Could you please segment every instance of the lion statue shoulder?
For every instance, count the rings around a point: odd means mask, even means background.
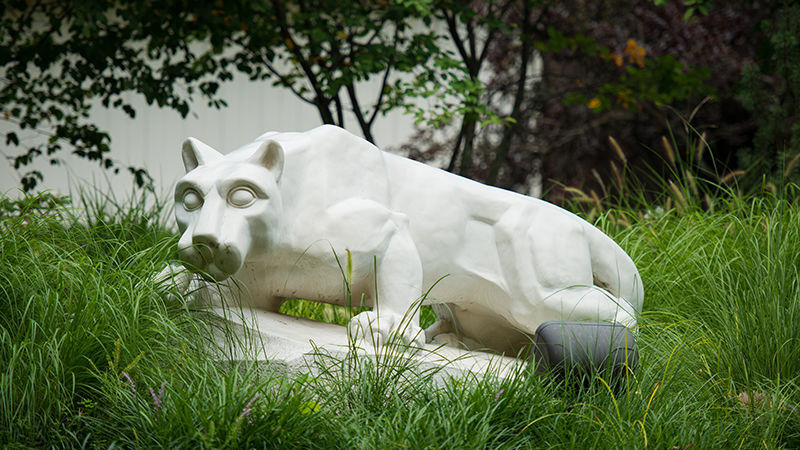
[[[180,232],[179,255],[185,266],[212,280],[242,287],[244,301],[252,307],[275,312],[286,299],[302,298],[347,306],[342,279],[347,278],[353,298],[365,300],[374,309],[356,315],[347,327],[353,337],[384,342],[394,333],[408,343],[443,342],[514,353],[528,345],[538,325],[549,320],[615,321],[632,328],[643,303],[642,281],[631,258],[609,237],[574,214],[541,200],[495,188],[386,152],[340,128],[323,126],[301,133],[267,133],[225,156],[193,137],[183,142],[182,157],[187,172],[175,186],[175,213]],[[423,332],[419,326],[419,304],[433,304],[439,320]]]

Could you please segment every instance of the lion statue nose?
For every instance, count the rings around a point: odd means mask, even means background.
[[[180,257],[187,265],[206,272],[217,281],[221,281],[236,273],[241,267],[243,263],[243,256],[240,250],[233,245],[227,244],[220,244],[219,240],[213,236],[202,234],[192,236],[191,245],[181,248],[179,252]]]
[[[192,239],[193,246],[200,255],[203,263],[201,266],[205,266],[214,262],[214,254],[218,248],[219,244],[216,237],[207,235],[194,235]]]
[[[225,274],[232,275],[236,273],[242,267],[243,261],[243,256],[235,246],[231,245],[224,245],[219,247],[214,253],[214,260],[213,264],[221,271]]]
[[[203,268],[205,264],[203,256],[199,250],[199,248],[191,244],[187,246],[179,246],[179,256],[180,258],[188,268],[195,269]]]

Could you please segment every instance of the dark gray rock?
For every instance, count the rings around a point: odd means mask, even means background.
[[[613,379],[624,374],[626,370],[633,370],[638,364],[638,350],[633,333],[623,325],[616,323],[549,321],[541,324],[536,331],[535,340],[531,353],[532,363],[538,371],[551,371],[561,376],[571,376],[575,378],[585,378],[584,375],[596,374]]]

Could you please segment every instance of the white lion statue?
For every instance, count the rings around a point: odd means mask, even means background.
[[[342,282],[345,271],[355,303],[364,297],[372,310],[355,315],[348,327],[351,336],[383,343],[394,333],[407,343],[453,343],[512,354],[528,346],[538,325],[547,320],[615,321],[632,328],[643,303],[642,281],[631,258],[609,237],[574,214],[541,200],[495,188],[386,152],[340,128],[323,126],[301,133],[267,133],[225,156],[193,137],[183,142],[182,155],[187,174],[178,181],[175,191],[175,212],[180,231],[179,254],[185,265],[220,283],[240,289],[246,306],[276,312],[286,299],[302,298],[347,306]],[[434,305],[439,320],[423,332],[419,326],[419,303]],[[186,274],[181,281],[184,290],[209,282]]]

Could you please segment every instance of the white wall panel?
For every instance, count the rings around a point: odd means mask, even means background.
[[[320,125],[321,121],[315,108],[297,99],[290,91],[272,86],[270,82],[250,82],[246,77],[236,77],[234,81],[221,85],[221,97],[228,102],[228,107],[218,110],[206,106],[204,102],[195,101],[188,117],[183,119],[173,110],[147,106],[143,100],[132,94],[127,98],[137,111],[136,119],[130,119],[123,112],[98,106],[92,110],[91,121],[110,133],[113,158],[121,162],[122,166],[132,165],[146,168],[154,178],[157,191],[166,194],[171,190],[171,185],[184,173],[179,152],[182,141],[189,136],[193,136],[226,153],[250,141],[265,131],[303,131]],[[33,167],[42,171],[46,179],[36,190],[49,189],[65,193],[77,183],[91,183],[105,190],[110,182],[114,193],[123,197],[131,190],[132,177],[125,172],[118,175],[100,169],[93,164],[70,154],[67,144],[58,156],[66,165],[51,168],[46,157],[41,157]],[[413,131],[413,119],[397,111],[377,119],[373,132],[380,148],[398,146],[407,140]],[[0,163],[0,192],[12,192],[19,187],[18,176],[8,164]],[[377,96],[377,82],[359,86],[359,99],[363,101]],[[34,141],[44,139],[39,133],[26,130],[18,133],[20,139]],[[360,136],[360,130],[351,114],[346,120],[346,128]],[[15,156],[17,148],[2,147],[7,156]],[[0,132],[5,133],[11,125],[0,122]]]

